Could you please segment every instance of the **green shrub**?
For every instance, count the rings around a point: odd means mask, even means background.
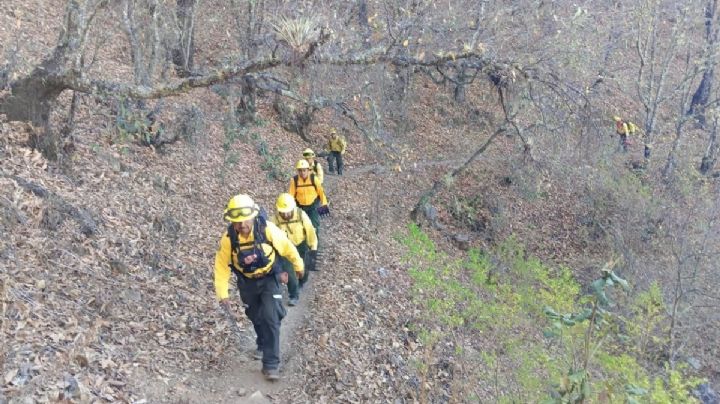
[[[438,250],[428,235],[412,223],[406,234],[399,238],[406,248],[405,259],[413,282],[411,291],[414,302],[424,309],[413,325],[424,347],[424,356],[435,355],[453,356],[457,366],[465,370],[461,380],[452,380],[453,392],[463,397],[453,397],[458,401],[479,400],[473,386],[491,384],[495,402],[531,402],[570,403],[602,401],[617,402],[692,402],[688,390],[699,382],[687,377],[681,372],[667,369],[660,375],[651,377],[656,370],[643,368],[644,342],[662,328],[664,302],[656,284],[636,296],[631,305],[629,317],[624,319],[609,311],[612,305],[609,289],[615,286],[628,287],[627,282],[612,272],[612,260],[600,273],[600,277],[590,285],[590,293],[583,295],[569,268],[548,266],[529,254],[515,237],[510,237],[489,251],[470,250],[466,256],[449,256]],[[417,361],[417,370],[422,381],[431,376],[431,358]],[[626,334],[620,334],[620,324],[625,324]],[[433,394],[421,389],[421,398]]]

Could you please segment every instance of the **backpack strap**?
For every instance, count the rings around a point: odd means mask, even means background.
[[[267,238],[266,234],[267,222],[266,218],[259,214],[254,221],[254,240],[256,244],[264,244],[262,243],[269,244],[274,250],[274,246],[272,244]]]
[[[315,189],[315,190],[319,197],[319,192],[315,178],[316,178],[314,173],[310,173],[310,180],[312,185]],[[293,178],[295,186],[296,194],[297,192],[297,188],[299,187],[298,182],[298,175],[295,175]],[[308,185],[302,185],[305,186],[310,186]]]
[[[298,219],[293,219],[286,221],[283,218],[276,214],[275,217],[275,222],[278,223],[278,227],[284,226],[290,234],[294,234],[290,225],[296,223],[302,223],[301,209],[297,206],[294,211],[294,216],[296,215]],[[303,232],[305,233],[304,225],[303,227]]]
[[[310,179],[312,184],[315,189],[316,193],[319,197],[319,192],[316,181],[316,177],[314,173],[311,173],[310,175]]]
[[[237,255],[240,251],[240,247],[242,247],[255,244],[255,245],[268,244],[275,250],[273,245],[267,238],[265,231],[267,227],[267,221],[262,215],[258,215],[255,220],[253,225],[254,241],[246,243],[239,243],[238,235],[232,223],[229,224],[227,232],[231,243],[231,252],[233,252]]]

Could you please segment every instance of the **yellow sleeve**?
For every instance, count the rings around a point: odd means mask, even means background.
[[[289,190],[288,193],[294,197],[292,198],[296,198],[296,191],[294,177],[291,177],[290,182]]]
[[[343,137],[340,138],[341,148],[341,154],[345,154],[347,146],[347,142],[345,138]]]
[[[318,242],[317,235],[314,227],[308,215],[304,211],[300,210],[301,219],[305,232],[306,236],[306,240],[309,248],[314,251],[317,250]]]
[[[317,163],[316,167],[317,169],[316,177],[318,178],[320,184],[322,184],[324,181],[324,171],[321,164]]]
[[[321,202],[320,205],[323,206],[327,205],[328,203],[326,196],[324,192],[324,189],[321,182],[315,181],[315,187]]]
[[[216,296],[219,300],[225,299],[229,297],[229,284],[231,273],[229,266],[231,262],[231,245],[229,237],[225,234],[221,239],[219,245],[215,258],[214,281]]]
[[[266,229],[266,236],[269,242],[271,242],[273,246],[278,253],[289,261],[293,265],[295,273],[304,274],[304,263],[296,248],[288,238],[285,233],[272,222],[268,222]]]
[[[624,122],[623,125],[623,131],[625,135],[629,135],[629,131],[628,124]]]

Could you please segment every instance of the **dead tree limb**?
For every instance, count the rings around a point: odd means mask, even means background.
[[[422,195],[410,214],[412,220],[419,224],[419,213],[423,211],[430,200],[432,198],[441,190],[446,186],[446,178],[455,178],[466,170],[489,146],[497,136],[506,131],[506,127],[504,124],[494,132],[468,160],[459,167],[455,169],[448,175],[435,181],[431,189],[427,191]]]
[[[57,210],[60,214],[71,216],[80,226],[80,232],[86,236],[89,236],[97,232],[97,224],[90,213],[84,209],[74,206],[59,196],[54,194],[41,186],[17,176],[9,175],[7,177],[12,179],[22,188],[30,192],[39,197],[47,200],[53,208]]]

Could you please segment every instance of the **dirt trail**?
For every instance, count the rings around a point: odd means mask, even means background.
[[[192,373],[170,375],[164,380],[144,379],[140,384],[149,402],[232,403],[252,403],[269,402],[275,399],[283,399],[277,394],[291,387],[294,382],[302,379],[295,376],[303,370],[298,368],[301,362],[293,338],[303,326],[307,317],[314,311],[315,291],[314,285],[318,279],[326,276],[327,258],[343,253],[331,242],[324,242],[322,237],[318,255],[318,272],[311,272],[308,284],[303,288],[299,304],[294,307],[286,307],[287,313],[281,324],[281,380],[274,382],[267,381],[261,373],[261,362],[250,357],[255,348],[255,334],[250,326],[240,329],[243,335],[236,338],[236,350],[227,352],[228,358],[225,368],[218,371],[202,371],[198,369]],[[342,181],[347,177],[327,176],[325,186],[328,194],[332,196],[338,181]],[[336,215],[329,220],[323,219],[323,230],[327,231],[341,225],[341,215]],[[235,313],[237,318],[245,315],[241,313]]]
[[[281,400],[285,401],[281,394],[285,390],[296,387],[293,383],[301,383],[303,379],[302,359],[299,354],[300,350],[294,342],[294,337],[302,332],[309,316],[321,308],[316,307],[316,283],[333,272],[329,257],[340,258],[344,252],[334,240],[323,238],[321,232],[321,245],[319,250],[318,265],[320,271],[311,273],[309,282],[302,292],[299,306],[287,307],[288,315],[282,320],[281,333],[281,380],[274,382],[267,382],[260,372],[262,362],[252,359],[250,355],[255,349],[254,332],[250,326],[240,330],[243,334],[240,342],[236,343],[237,350],[227,352],[227,363],[223,369],[211,371],[196,371],[191,373],[170,375],[165,380],[145,379],[141,388],[149,402],[175,402],[254,403]],[[370,173],[380,174],[392,171],[392,167],[376,164],[347,168],[343,177],[326,175],[325,187],[332,204],[332,198],[337,188],[350,179]],[[323,219],[322,232],[326,234],[334,233],[335,229],[348,229],[347,216],[339,212],[334,212],[329,219]],[[406,164],[403,168],[404,173],[425,167],[447,165],[453,166],[463,164],[466,159],[450,159],[452,160],[426,161]],[[235,316],[239,318],[245,315],[237,312]]]

